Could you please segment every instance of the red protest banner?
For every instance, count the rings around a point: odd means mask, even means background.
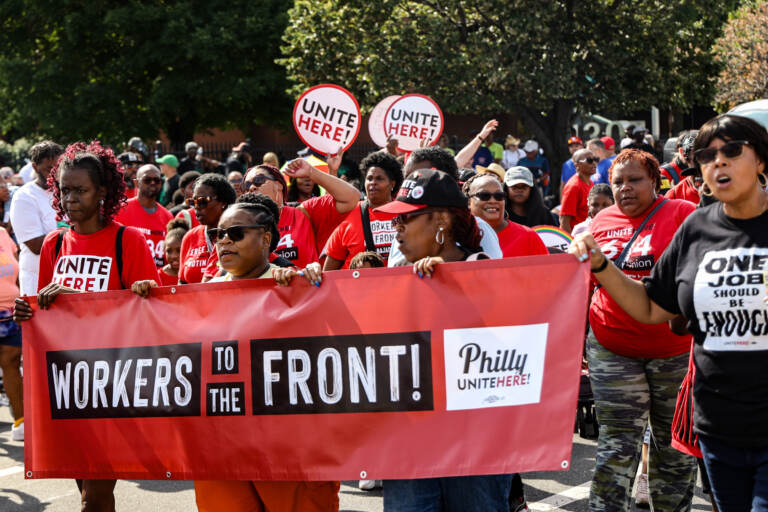
[[[382,479],[521,472],[568,468],[577,398],[589,270],[567,254],[440,265],[432,279],[418,279],[409,267],[327,273],[320,289],[301,280],[286,288],[278,288],[269,279],[160,288],[145,300],[124,291],[60,296],[50,310],[38,310],[24,330],[26,429],[25,464],[28,478],[59,477],[173,479],[313,480]]]

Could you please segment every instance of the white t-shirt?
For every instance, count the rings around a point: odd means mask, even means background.
[[[508,169],[517,165],[520,159],[525,157],[525,152],[520,149],[516,151],[505,149],[503,155],[501,163],[502,167]]]
[[[19,280],[22,295],[36,295],[37,291],[38,270],[40,257],[32,252],[24,242],[47,234],[57,228],[56,213],[52,206],[52,193],[41,188],[34,182],[29,182],[15,192],[11,204],[10,219],[17,240],[21,248],[19,260],[20,266]]]
[[[31,161],[29,161],[23,166],[19,172],[19,174],[22,178],[25,184],[35,180],[35,173],[33,165]]]
[[[481,247],[484,253],[492,259],[501,259],[503,256],[499,243],[497,234],[489,224],[479,217],[474,217],[482,234]],[[409,264],[399,249],[399,244],[395,238],[390,248],[388,263],[388,267],[404,266]]]

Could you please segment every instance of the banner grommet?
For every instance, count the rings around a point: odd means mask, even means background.
[[[360,479],[365,480],[367,477],[367,472],[364,470],[360,472]]]
[[[172,473],[169,471],[167,472],[166,473],[166,478],[170,479],[172,477]]]
[[[561,464],[561,466],[563,469],[567,469],[569,466],[569,462],[567,460],[563,460]]]
[[[29,469],[26,473],[26,477],[28,478],[32,478],[33,474],[34,473],[30,470]]]
[[[353,278],[358,279],[360,275],[360,272],[356,270],[352,273]]]

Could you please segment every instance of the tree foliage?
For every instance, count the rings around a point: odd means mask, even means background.
[[[279,54],[280,37],[287,22],[288,0],[157,0],[6,0],[0,3],[0,128],[1,133],[42,134],[63,141],[99,137],[111,142],[132,136],[155,137],[162,128],[175,143],[189,140],[195,131],[215,127],[238,127],[245,130],[253,124],[276,124],[289,117],[290,101],[284,93],[288,86],[283,69],[274,63]]]
[[[724,28],[722,36],[718,39],[714,47],[716,61],[722,65],[722,70],[717,78],[715,102],[719,110],[726,110],[740,103],[768,97],[768,1],[760,0],[748,3],[732,14]]]
[[[641,2],[614,0],[577,1],[493,0],[296,0],[284,37],[283,60],[296,91],[326,80],[347,86],[368,108],[387,95],[415,91],[432,95],[448,113],[519,112],[530,131],[537,136],[549,154],[567,155],[565,144],[573,111],[625,112],[653,106],[685,109],[712,100],[711,76],[717,74],[710,47],[735,0],[648,0]]]

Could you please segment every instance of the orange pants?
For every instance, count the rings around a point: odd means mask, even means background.
[[[194,481],[197,508],[199,512],[337,512],[339,508],[338,494],[341,482],[293,482],[271,481]]]

